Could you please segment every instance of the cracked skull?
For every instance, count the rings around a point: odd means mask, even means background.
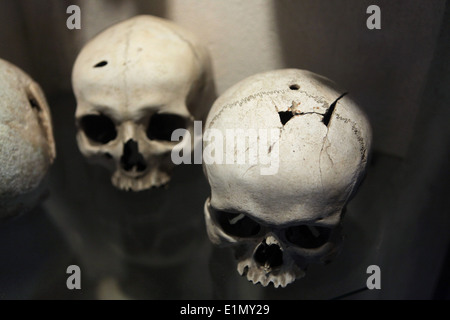
[[[178,142],[171,142],[172,132],[180,127],[191,132],[193,128],[193,121],[205,116],[209,108],[208,104],[204,101],[210,77],[210,62],[207,50],[188,32],[168,21],[153,16],[137,16],[106,29],[86,44],[78,56],[74,65],[72,76],[73,89],[77,102],[76,117],[78,146],[83,155],[88,159],[112,170],[112,184],[119,189],[138,191],[167,184],[170,179],[174,166],[170,158],[171,151]],[[191,142],[186,139],[180,145]]]
[[[37,205],[46,196],[46,189],[43,183],[44,178],[55,157],[55,147],[52,129],[50,112],[44,95],[39,85],[19,68],[8,62],[0,59],[0,195],[0,219],[13,216],[27,212]]]
[[[271,283],[276,287],[284,287],[304,275],[308,264],[329,262],[339,251],[342,236],[340,232],[342,220],[346,205],[354,195],[364,175],[371,144],[371,130],[367,118],[354,102],[330,80],[319,75],[303,70],[285,69],[254,75],[240,82],[229,89],[216,100],[207,118],[204,136],[204,171],[211,188],[211,196],[206,201],[204,210],[208,235],[212,242],[221,246],[230,246],[234,249],[238,272],[252,282],[266,286]],[[225,152],[227,162],[216,156]]]

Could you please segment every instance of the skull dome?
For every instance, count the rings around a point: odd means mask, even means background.
[[[55,157],[55,145],[53,136],[50,111],[43,93],[39,85],[28,75],[20,69],[7,61],[0,59],[0,195],[0,219],[9,217],[24,213],[30,210],[40,202],[44,196],[46,190],[42,183]]]
[[[211,196],[206,201],[204,210],[208,235],[212,242],[221,246],[231,246],[235,251],[238,272],[254,283],[284,287],[304,275],[308,264],[330,261],[339,250],[341,241],[340,226],[345,206],[355,193],[364,175],[371,145],[371,129],[367,118],[357,105],[329,79],[308,71],[293,69],[284,69],[258,74],[243,80],[229,89],[218,98],[211,109],[206,122],[204,136],[204,171],[211,188]],[[217,154],[222,154],[225,147],[226,163],[217,158]],[[240,154],[245,161],[238,161],[232,157]],[[225,137],[226,142],[222,141],[219,137]],[[240,133],[230,135],[232,131]]]
[[[107,28],[86,44],[77,57],[72,71],[72,84],[77,103],[76,114],[77,140],[80,151],[85,157],[93,162],[101,164],[112,171],[112,184],[119,189],[137,191],[168,184],[174,165],[171,161],[170,154],[177,142],[171,141],[171,134],[175,129],[182,128],[191,133],[193,129],[193,121],[205,117],[210,106],[202,101],[210,76],[210,62],[208,52],[193,35],[169,21],[156,17],[143,15],[134,17]],[[180,145],[192,142],[185,139]]]

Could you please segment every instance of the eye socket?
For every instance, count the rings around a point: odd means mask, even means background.
[[[113,140],[117,137],[117,132],[114,124],[112,120],[108,117],[104,115],[88,115],[81,118],[80,123],[81,128],[89,139],[93,141],[98,143],[105,144]]]
[[[147,130],[147,136],[150,140],[154,140],[171,141],[171,137],[174,130],[181,128],[186,129],[186,120],[182,117],[178,115],[170,114],[161,114],[155,113],[151,118]]]
[[[241,213],[233,213],[222,211],[217,211],[211,208],[214,212],[217,221],[220,225],[222,227],[223,231],[232,236],[241,237],[252,237],[258,235],[262,227],[255,221],[245,215]]]
[[[293,244],[306,249],[311,249],[318,248],[324,245],[329,239],[331,233],[331,229],[325,227],[315,226],[300,225],[296,226],[288,227],[285,232],[286,239]]]

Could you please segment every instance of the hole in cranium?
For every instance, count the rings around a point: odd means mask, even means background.
[[[107,65],[108,63],[108,62],[104,60],[99,62],[93,67],[96,68],[102,67]]]
[[[294,116],[292,112],[290,111],[280,111],[282,112],[278,112],[280,119],[281,122],[283,126]]]
[[[155,113],[151,118],[147,130],[147,137],[152,140],[156,140],[171,141],[171,137],[174,130],[181,128],[186,129],[186,120],[182,117],[178,115],[170,114],[161,114]]]
[[[259,224],[255,221],[243,214],[226,212],[224,211],[217,211],[211,208],[213,210],[217,220],[224,232],[230,235],[240,237],[250,237],[254,236],[258,234],[261,228]]]
[[[37,109],[35,110],[40,111],[42,110],[39,104],[36,100],[35,98],[30,97],[29,100],[30,105],[32,109]]]
[[[300,225],[287,228],[285,232],[286,237],[288,241],[300,247],[308,249],[318,248],[325,244],[329,239],[331,229],[325,227],[315,226]]]
[[[104,115],[88,115],[81,118],[80,123],[81,128],[84,132],[88,138],[95,142],[105,144],[113,140],[117,137],[116,127],[111,119]]]
[[[292,90],[299,90],[300,86],[298,84],[294,84],[289,87],[291,91]]]
[[[139,151],[138,143],[130,138],[124,145],[123,154],[120,160],[123,170],[129,171],[136,167],[136,170],[139,172],[145,171],[146,167],[146,164],[142,155]]]
[[[334,111],[338,101],[348,93],[344,93],[334,101],[327,110],[323,117],[322,122],[328,127],[332,115]]]
[[[254,254],[254,259],[259,265],[264,266],[268,266],[272,269],[281,266],[283,263],[283,254],[279,245],[273,244],[267,245],[265,239],[258,247]]]

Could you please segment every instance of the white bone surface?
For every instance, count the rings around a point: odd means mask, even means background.
[[[357,105],[329,79],[305,70],[283,69],[254,75],[236,84],[218,98],[211,109],[204,130],[217,130],[226,136],[226,130],[253,129],[257,132],[274,130],[278,137],[277,142],[258,151],[269,158],[271,152],[277,152],[277,173],[263,175],[261,169],[269,165],[260,163],[222,164],[204,162],[205,173],[211,188],[211,196],[204,205],[209,238],[216,244],[238,246],[241,253],[237,270],[243,275],[245,266],[247,278],[254,283],[259,282],[265,286],[271,282],[276,286],[284,286],[301,276],[308,263],[328,260],[336,251],[340,241],[338,231],[342,210],[357,190],[364,175],[371,145],[371,129],[367,118]],[[215,215],[220,215],[221,211],[245,214],[248,218],[261,225],[264,230],[254,237],[236,237],[223,230]],[[309,249],[299,248],[286,240],[287,227],[305,225],[313,237],[318,237],[317,226],[332,229],[330,239],[319,248]],[[270,245],[275,238],[283,252],[283,266],[277,272],[265,270],[255,264],[253,254],[262,241]],[[290,113],[290,119],[283,125],[279,113]],[[249,148],[253,146],[246,142],[246,159],[249,159]],[[204,140],[205,149],[213,142]],[[264,137],[259,134],[258,141]]]
[[[47,172],[55,157],[55,146],[53,137],[50,112],[44,95],[38,84],[28,75],[23,71],[9,62],[0,59],[0,219],[6,217],[24,213],[34,207],[43,198],[43,189],[41,184]]]
[[[207,49],[189,32],[164,19],[151,16],[137,16],[112,26],[99,34],[86,44],[78,56],[73,69],[72,78],[73,88],[77,101],[76,118],[78,126],[77,140],[79,148],[83,155],[93,162],[99,163],[112,170],[112,184],[120,189],[137,191],[168,184],[174,166],[170,158],[170,152],[177,142],[155,140],[150,140],[146,132],[151,117],[155,114],[164,114],[177,115],[185,121],[187,129],[192,133],[194,119],[200,119],[205,116],[210,105],[201,101],[206,95],[211,70]],[[117,136],[106,143],[97,143],[87,136],[80,124],[82,118],[88,115],[105,115],[114,123]],[[125,143],[131,140],[136,141],[139,154],[145,163],[145,170],[124,170],[121,165]],[[185,143],[190,143],[187,138]]]

